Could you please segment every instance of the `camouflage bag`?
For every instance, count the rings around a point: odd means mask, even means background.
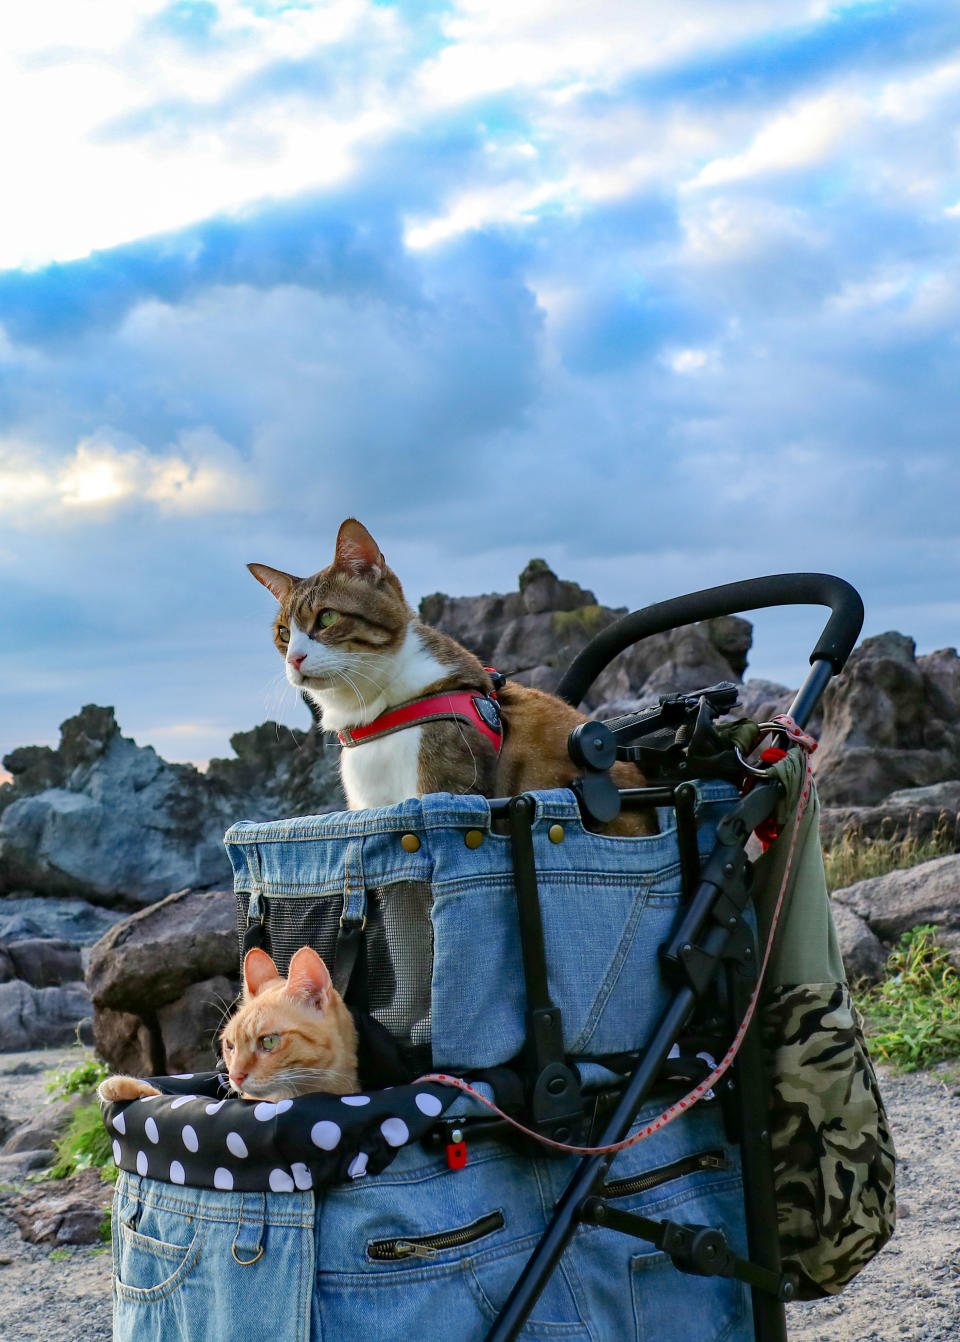
[[[888,1241],[895,1227],[895,1153],[886,1115],[864,1038],[862,1021],[848,990],[830,909],[819,839],[819,804],[814,788],[805,810],[760,1009],[760,1025],[770,1082],[770,1127],[783,1269],[798,1275],[797,1299],[810,1299],[838,1293]],[[773,768],[788,789],[780,814],[784,837],[756,862],[758,888],[772,898],[757,897],[761,929],[780,884],[805,768],[798,752],[794,751]]]

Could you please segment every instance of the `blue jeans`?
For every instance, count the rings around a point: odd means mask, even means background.
[[[491,1138],[470,1143],[466,1168],[450,1171],[442,1154],[405,1146],[383,1174],[335,1186],[325,1193],[239,1194],[175,1186],[121,1172],[114,1212],[115,1342],[427,1342],[482,1342],[539,1237],[576,1162],[519,1155]],[[520,1336],[603,1342],[746,1342],[753,1337],[749,1290],[737,1280],[683,1275],[653,1246],[609,1230],[582,1226],[554,1272]],[[658,1218],[722,1226],[736,1252],[745,1253],[738,1155],[725,1141],[718,1105],[703,1103],[676,1122],[616,1158],[607,1177],[616,1206]],[[651,1169],[671,1176],[643,1193],[616,1187],[617,1182]],[[646,1105],[638,1122],[657,1114],[658,1103]],[[688,1157],[687,1168],[668,1169]]]

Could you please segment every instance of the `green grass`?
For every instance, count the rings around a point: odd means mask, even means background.
[[[860,996],[859,1004],[866,1020],[869,1045],[873,1056],[907,1072],[960,1056],[960,976],[950,963],[946,951],[936,943],[936,927],[921,925],[904,934],[888,961],[886,979]]]
[[[91,1054],[81,1060],[76,1066],[68,1070],[62,1070],[52,1074],[51,1079],[45,1083],[45,1088],[53,1100],[62,1099],[77,1093],[93,1093],[99,1084],[111,1074],[109,1068],[95,1059]]]
[[[956,852],[956,833],[957,817],[944,813],[936,829],[924,840],[914,836],[863,838],[857,833],[845,834],[840,840],[824,850],[824,864],[828,890],[835,890],[867,878],[886,874],[893,870],[904,869]]]
[[[108,1167],[115,1172],[111,1139],[103,1123],[99,1102],[94,1099],[90,1103],[79,1106],[72,1115],[67,1129],[55,1144],[57,1159],[50,1172],[50,1178],[63,1179],[81,1170],[95,1166],[101,1169],[105,1177],[110,1177]]]

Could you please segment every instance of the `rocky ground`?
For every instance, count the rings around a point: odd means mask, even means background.
[[[882,1083],[899,1154],[898,1195],[900,1218],[895,1238],[841,1297],[821,1302],[791,1306],[787,1315],[790,1342],[952,1342],[960,1332],[960,1067],[942,1066],[927,1072],[903,1076],[884,1075]],[[10,1214],[23,1183],[8,1168],[0,1196],[0,1336],[7,1342],[107,1342],[110,1336],[110,1254],[104,1245],[57,1248],[24,1242]],[[0,1109],[18,1124],[34,1119],[44,1104],[47,1071],[77,1060],[76,1049],[0,1055]]]

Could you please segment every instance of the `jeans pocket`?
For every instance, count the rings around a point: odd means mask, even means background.
[[[199,1261],[203,1239],[203,1229],[198,1224],[188,1243],[172,1243],[144,1234],[121,1221],[118,1234],[115,1286],[119,1298],[134,1301],[157,1301],[163,1299],[177,1289]],[[191,1223],[187,1221],[185,1229],[192,1229]]]
[[[540,1236],[529,1236],[504,1247],[473,1257],[469,1264],[472,1282],[480,1308],[491,1322],[502,1309],[512,1289],[519,1279]],[[563,1267],[556,1266],[535,1303],[520,1336],[527,1337],[585,1338],[589,1336]]]
[[[635,1257],[631,1262],[631,1285],[638,1342],[690,1342],[691,1337],[700,1342],[731,1342],[754,1338],[747,1286],[734,1278],[680,1274],[667,1253],[653,1252]]]

